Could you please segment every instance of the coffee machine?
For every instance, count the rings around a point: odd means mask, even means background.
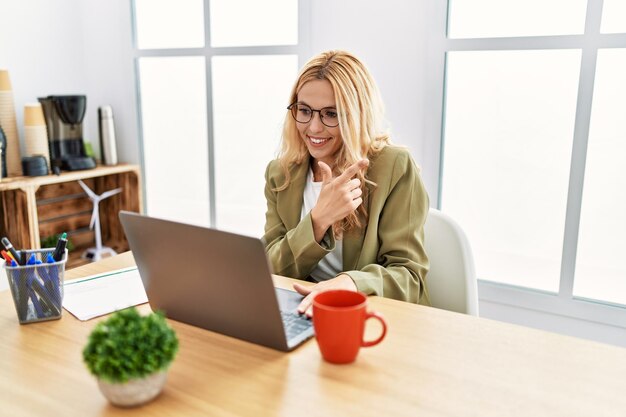
[[[38,98],[42,106],[47,128],[49,145],[51,169],[57,174],[60,170],[74,171],[95,168],[96,164],[94,159],[86,155],[83,142],[83,121],[86,109],[86,96],[80,95],[52,96]]]

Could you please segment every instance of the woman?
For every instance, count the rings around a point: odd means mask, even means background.
[[[312,58],[303,68],[293,88],[284,126],[280,155],[267,166],[265,192],[267,203],[264,243],[275,274],[317,282],[312,288],[294,284],[294,289],[305,296],[297,310],[310,316],[312,299],[319,292],[331,289],[347,289],[406,301],[429,303],[424,283],[429,264],[423,245],[423,228],[429,208],[429,200],[415,164],[405,149],[390,145],[390,139],[383,129],[383,108],[377,87],[367,69],[356,57],[344,51],[329,51]]]

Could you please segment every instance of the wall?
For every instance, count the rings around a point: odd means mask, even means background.
[[[626,339],[623,327],[613,326],[591,321],[569,317],[562,315],[549,313],[491,301],[480,298],[479,302],[480,308],[480,316],[484,318],[488,318],[543,330],[586,339],[598,341],[623,347],[626,347]],[[479,282],[479,295],[481,291],[481,286]]]
[[[110,104],[113,108],[116,130],[119,161],[140,164],[140,147],[138,129],[138,115],[136,101],[136,85],[134,71],[131,4],[130,0],[109,0],[103,1],[93,0],[77,1],[82,6],[82,29],[84,56],[84,72],[86,79],[86,93],[89,99],[93,123],[89,124],[89,133],[94,142],[98,141],[97,107]]]
[[[38,97],[52,95],[87,94],[84,138],[92,143],[95,152],[99,156],[97,108],[107,103],[113,106],[117,132],[120,161],[139,163],[139,144],[137,139],[135,94],[132,53],[130,15],[130,3],[126,0],[111,0],[104,2],[93,0],[80,1],[76,0],[24,0],[18,1],[0,0],[0,67],[9,70],[13,88],[19,133],[23,150],[23,108],[25,103],[37,102]]]

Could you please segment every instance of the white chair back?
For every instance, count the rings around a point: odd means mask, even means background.
[[[425,239],[425,249],[430,261],[430,269],[426,278],[426,283],[432,307],[478,316],[478,295],[474,263],[470,245],[466,235],[457,223],[449,216],[431,207],[424,227]]]

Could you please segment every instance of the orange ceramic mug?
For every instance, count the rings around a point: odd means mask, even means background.
[[[364,293],[342,290],[330,290],[317,294],[313,301],[313,321],[315,334],[322,356],[326,361],[334,363],[350,363],[356,359],[360,347],[374,346],[382,341],[386,334],[387,327],[384,318],[379,313],[366,311],[367,297]],[[382,333],[376,340],[368,341],[363,340],[366,319],[375,318],[382,324]]]

